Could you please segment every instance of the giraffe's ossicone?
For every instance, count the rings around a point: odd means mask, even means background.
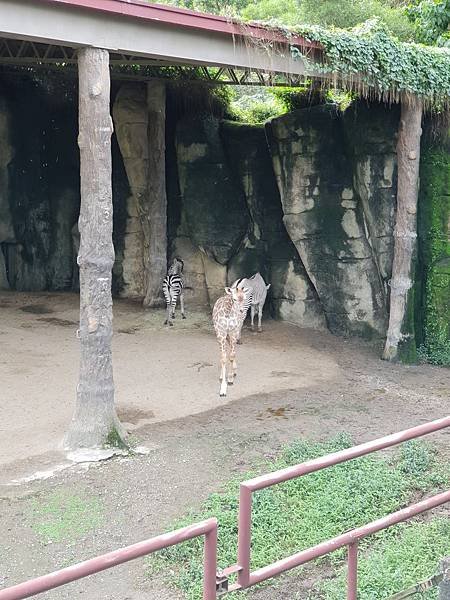
[[[221,355],[220,368],[220,396],[226,396],[227,390],[227,385],[233,385],[237,370],[236,355],[236,349],[243,321],[244,321],[248,307],[248,296],[249,290],[246,288],[232,288],[226,287],[224,296],[220,297],[216,302],[213,309],[213,324],[217,339],[219,343]]]

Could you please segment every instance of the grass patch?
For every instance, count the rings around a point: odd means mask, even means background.
[[[450,554],[450,520],[446,518],[437,518],[428,522],[415,522],[409,525],[405,524],[394,527],[395,535],[389,539],[378,540],[367,553],[363,553],[359,560],[358,575],[358,600],[384,600],[389,596],[401,591],[434,574],[437,570],[439,559]],[[319,588],[319,594],[310,598],[324,598],[328,600],[341,600],[345,598],[346,582],[346,570],[342,569],[337,578],[323,583]],[[435,588],[414,597],[425,599],[438,598],[438,592]]]
[[[360,458],[254,494],[252,541],[252,570],[399,509],[417,496],[417,490],[430,491],[449,482],[449,468],[437,464],[435,454],[430,447],[417,443],[405,444],[394,461],[375,455]],[[240,481],[231,481],[222,492],[210,495],[200,512],[191,514],[173,525],[179,527],[214,515],[219,521],[218,567],[223,568],[236,562],[238,491]],[[200,600],[202,584],[202,553],[203,543],[200,539],[160,552],[157,557],[149,559],[149,574],[161,570],[170,573],[171,583],[184,592],[187,600]],[[350,436],[340,435],[330,442],[323,444],[299,441],[284,449],[279,459],[263,465],[263,471],[271,471],[352,446]],[[393,531],[384,531],[361,545],[363,549],[369,544],[395,543]],[[339,551],[324,560],[339,568],[345,551]],[[415,558],[421,564],[420,552]],[[230,594],[230,598],[237,598],[238,594]],[[404,567],[411,570],[410,565]]]
[[[30,513],[31,527],[44,542],[57,542],[77,539],[98,527],[104,519],[103,505],[98,498],[88,497],[82,494],[73,495],[63,491],[56,491],[45,497],[33,500]]]

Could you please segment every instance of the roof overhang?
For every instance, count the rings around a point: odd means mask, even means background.
[[[131,0],[0,0],[0,37],[76,48],[89,46],[104,48],[114,53],[157,60],[169,64],[216,66],[284,73],[298,76],[307,74],[304,60],[291,57],[290,44],[295,45],[314,52],[319,46],[295,35],[288,41],[281,32],[258,25],[240,25],[217,15],[208,15],[186,10]]]

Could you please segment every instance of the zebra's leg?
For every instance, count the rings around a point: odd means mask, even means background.
[[[258,306],[258,332],[261,333],[262,331],[262,318],[263,306],[261,302]]]
[[[164,325],[173,325],[172,321],[171,320],[171,306],[170,301],[167,302],[166,315],[166,320],[164,321]]]
[[[181,314],[183,319],[186,319],[184,303],[184,295],[182,291],[180,295],[180,300]]]
[[[172,288],[171,291],[170,301],[171,307],[171,320],[175,319],[175,313],[176,305],[178,297],[179,290],[176,288]]]
[[[172,298],[171,305],[171,320],[169,324],[172,325],[174,325],[173,324],[172,320],[175,319],[175,315],[176,301],[176,296],[175,294]]]
[[[251,329],[253,332],[254,328],[254,322],[255,310],[255,305],[253,304],[251,304]]]
[[[168,287],[164,281],[163,288],[163,292],[166,302],[166,318],[164,322],[164,325],[168,325],[170,321],[170,308],[171,298],[170,291]]]
[[[220,380],[221,382],[219,395],[222,397],[227,395],[227,379],[226,375],[227,357],[227,344],[226,335],[221,335],[218,339],[220,347],[221,355],[221,360]]]

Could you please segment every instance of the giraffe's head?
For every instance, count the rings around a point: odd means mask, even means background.
[[[249,295],[251,290],[246,287],[237,288],[239,287],[225,287],[225,293],[231,297],[234,306],[241,314],[245,313],[248,308],[248,301]]]

